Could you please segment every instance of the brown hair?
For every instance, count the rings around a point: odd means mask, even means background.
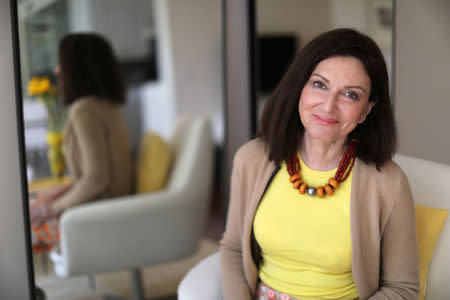
[[[124,85],[118,64],[111,47],[105,38],[95,33],[78,33],[66,35],[60,42],[59,47],[59,55],[60,73],[59,78],[62,88],[63,97],[65,105],[70,105],[78,99],[85,96],[96,96],[101,99],[121,104],[125,104],[125,98]]]
[[[352,29],[336,29],[324,33],[318,36],[306,45],[297,55],[276,88],[265,106],[258,130],[257,136],[264,141],[268,149],[269,159],[277,165],[287,160],[297,153],[301,142],[295,137],[303,135],[304,127],[300,119],[298,108],[298,104],[302,90],[316,66],[324,59],[337,56],[348,56],[356,58],[362,62],[371,81],[371,92],[368,100],[377,102],[363,123],[359,125],[349,134],[349,138],[355,138],[359,140],[356,156],[366,162],[374,162],[378,168],[385,162],[391,159],[397,148],[397,132],[390,101],[388,75],[387,68],[380,49],[371,38]]]

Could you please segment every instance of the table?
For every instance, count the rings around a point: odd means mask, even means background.
[[[29,194],[31,194],[50,188],[56,187],[70,183],[72,179],[71,178],[70,176],[64,176],[60,177],[49,177],[41,178],[34,180],[28,184],[28,188]]]

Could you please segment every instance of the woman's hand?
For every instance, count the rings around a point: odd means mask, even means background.
[[[53,200],[49,198],[47,198],[43,195],[38,195],[37,199],[31,201],[30,208],[30,218],[32,226],[39,226],[42,222],[51,217],[55,214],[52,213],[51,207]]]
[[[38,226],[44,221],[49,218],[54,217],[58,215],[52,208],[52,204],[62,195],[70,189],[71,184],[62,186],[45,190],[39,193],[35,199],[30,202],[30,218],[32,226]]]

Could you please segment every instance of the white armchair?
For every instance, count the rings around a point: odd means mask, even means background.
[[[195,252],[202,237],[211,191],[213,172],[213,148],[210,123],[206,118],[185,118],[178,122],[170,143],[174,159],[167,187],[162,191],[148,194],[134,195],[84,204],[70,209],[63,213],[60,224],[61,244],[61,253],[52,252],[51,256],[56,274],[63,277],[129,269],[134,270],[133,276],[136,299],[142,297],[142,288],[138,268],[142,266],[149,266],[188,257]]]
[[[450,209],[450,166],[403,155],[396,155],[394,159],[401,167],[408,177],[411,187],[415,203],[419,205],[445,209]],[[178,300],[223,300],[220,269],[220,254],[217,252],[203,260],[190,270],[178,287]],[[443,229],[428,270],[428,276],[425,299],[447,299],[450,294],[450,286],[447,279],[450,278],[450,223],[447,219]]]

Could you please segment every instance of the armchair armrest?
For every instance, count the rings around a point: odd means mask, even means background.
[[[223,300],[223,295],[221,279],[220,254],[221,253],[217,252],[201,261],[190,270],[181,282],[178,288],[178,300]]]
[[[61,241],[61,251],[60,258],[55,261],[56,265],[55,269],[60,276],[66,276],[90,273],[105,272],[139,266],[146,266],[186,257],[195,251],[202,232],[206,209],[202,207],[193,199],[188,199],[196,196],[180,190],[167,190],[162,192],[139,195],[134,195],[88,203],[67,210],[62,216],[60,225]],[[175,201],[181,197],[184,201]],[[191,215],[198,214],[197,218]]]

